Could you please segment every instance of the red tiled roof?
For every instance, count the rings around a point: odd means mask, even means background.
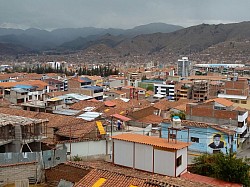
[[[138,121],[144,123],[161,123],[163,119],[161,116],[152,114],[152,115],[147,116],[139,119]]]
[[[117,114],[112,114],[114,115],[110,115],[116,118],[126,122],[132,120],[130,118]]]
[[[92,169],[92,171],[86,175],[77,183],[76,183],[74,187],[92,187],[95,182],[101,178],[105,178],[106,180],[101,187],[113,187],[117,186],[124,187],[130,187],[130,185],[141,187],[158,187],[161,185],[171,187],[210,187],[214,185],[203,184],[199,182],[194,182],[188,179],[181,178],[177,178],[161,175],[130,168],[114,165],[114,164],[102,161],[82,161],[78,162],[68,162],[64,164],[79,168],[87,170]]]
[[[108,100],[109,101],[106,101],[104,102],[105,106],[112,107],[116,106],[117,105],[113,102]]]
[[[181,174],[181,178],[188,179],[192,181],[205,183],[208,184],[214,185],[220,187],[242,187],[242,185],[240,184],[232,183],[228,182],[213,178],[205,176],[200,175],[187,172],[182,175]]]
[[[112,136],[113,139],[121,140],[126,141],[132,142],[149,145],[165,148],[171,149],[175,149],[178,150],[189,146],[190,145],[189,143],[172,140],[169,140],[161,138],[148,136],[138,134],[124,133],[126,134],[115,135],[117,136]]]
[[[188,126],[201,128],[205,128],[210,127],[222,132],[223,132],[230,135],[234,135],[236,132],[232,130],[220,127],[219,125],[210,123],[199,122],[187,120],[182,120],[181,122],[183,126]],[[171,119],[164,119],[163,122],[166,123],[171,123]]]
[[[66,137],[79,138],[85,137],[86,135],[90,135],[91,132],[96,129],[96,123],[94,122],[83,122],[78,124],[72,125],[68,125],[60,128],[56,133],[58,135]],[[96,134],[95,131],[94,134]]]
[[[211,99],[211,100],[216,102],[227,107],[229,107],[233,105],[234,103],[229,100],[222,98],[214,98],[216,99]]]

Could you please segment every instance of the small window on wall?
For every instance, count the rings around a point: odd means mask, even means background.
[[[199,143],[199,138],[193,137],[191,137],[191,142],[194,142]]]
[[[178,157],[176,161],[176,164],[178,168],[182,163],[182,155]]]
[[[222,151],[219,149],[215,149],[214,151],[213,149],[213,154],[220,153]]]

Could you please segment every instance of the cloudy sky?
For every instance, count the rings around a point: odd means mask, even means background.
[[[250,0],[0,0],[0,27],[4,27],[21,28],[25,29],[30,27],[50,30],[57,28],[63,28],[72,27],[76,28],[92,26],[94,27],[111,28],[131,28],[138,25],[156,22],[160,22],[179,25],[186,27],[203,23],[208,23],[212,24],[238,22],[243,21],[250,21],[250,15],[249,10],[250,4]]]

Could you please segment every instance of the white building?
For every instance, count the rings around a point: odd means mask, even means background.
[[[166,84],[154,84],[154,94],[157,95],[155,94],[159,95],[159,94],[169,99],[170,100],[174,100],[175,98],[175,86],[174,82],[170,82]]]
[[[184,77],[188,77],[190,75],[191,69],[191,61],[188,60],[188,57],[182,57],[182,59],[179,59],[177,63],[177,72],[179,76]]]
[[[179,176],[187,171],[187,150],[189,143],[163,139],[161,138],[142,135],[137,134],[125,133],[127,134],[122,134],[112,137],[113,141],[112,154],[112,162],[115,164],[155,173],[176,177]]]

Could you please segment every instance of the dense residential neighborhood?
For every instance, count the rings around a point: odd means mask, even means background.
[[[52,0],[35,1],[31,0],[10,0],[1,2],[0,11],[0,187],[250,187],[250,27],[249,0],[212,0],[208,1],[194,0],[190,1],[180,0],[128,0],[124,1],[114,0]]]
[[[106,184],[106,186],[129,186],[155,186],[159,185],[176,186],[242,186],[238,184],[231,184],[220,179],[215,179],[192,173],[192,166],[196,158],[205,154],[231,154],[244,159],[250,158],[250,131],[249,96],[250,80],[249,76],[241,76],[237,71],[238,66],[221,65],[223,72],[228,71],[227,75],[217,72],[217,66],[205,67],[193,64],[188,58],[184,57],[175,66],[167,67],[158,67],[150,63],[145,71],[141,66],[115,75],[104,76],[90,75],[79,75],[76,70],[74,75],[67,75],[63,73],[47,73],[43,74],[18,72],[1,72],[0,77],[0,131],[1,135],[0,148],[0,162],[4,174],[0,176],[1,184],[13,183],[17,180],[27,179],[29,183],[45,183],[51,186],[61,185],[72,186],[89,186]],[[14,177],[8,179],[7,174],[14,170],[21,171],[25,168],[29,168],[29,172],[17,172]],[[196,71],[203,71],[207,75],[197,75]],[[49,63],[52,69],[55,63]],[[249,69],[246,65],[241,68]]]

